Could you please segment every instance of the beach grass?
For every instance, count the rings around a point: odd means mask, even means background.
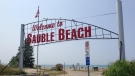
[[[2,71],[2,70],[5,66],[1,64],[0,65],[0,75],[13,75],[26,74],[26,72],[22,71],[24,72],[20,72],[18,68],[9,67],[9,66]]]
[[[1,72],[0,73],[0,75],[15,75],[26,74],[25,72],[20,72],[19,69],[15,68],[7,68]],[[0,70],[1,71],[1,68]]]

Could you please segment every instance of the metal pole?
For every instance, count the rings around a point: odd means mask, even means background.
[[[64,63],[64,76],[65,76],[65,61]]]
[[[37,41],[37,75],[38,73],[38,53],[39,47],[39,43]],[[38,15],[38,28],[39,26],[39,13]],[[38,7],[38,13],[39,11],[39,5]],[[38,36],[39,34],[39,28],[38,30]]]
[[[125,60],[125,49],[124,36],[123,22],[123,18],[122,7],[122,1],[121,0],[117,0],[116,6],[117,8],[116,12],[117,10],[117,17],[118,25],[119,39],[118,44],[119,42],[119,48],[120,56],[120,60],[123,59]]]
[[[88,76],[90,76],[89,69],[89,64],[88,67]]]
[[[21,29],[20,42],[20,50],[18,51],[20,51],[19,64],[19,70],[22,71],[23,71],[23,52],[24,40],[24,24],[21,24]]]
[[[38,73],[38,44],[37,46],[37,75]]]

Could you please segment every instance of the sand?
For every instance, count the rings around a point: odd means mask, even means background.
[[[33,74],[37,72],[37,69],[25,68],[24,67],[24,71],[28,73],[29,74]]]
[[[69,74],[61,75],[56,75],[59,76],[88,76],[88,72],[86,71],[78,71],[80,70],[75,71],[71,68],[72,69],[66,68],[65,71]],[[102,74],[103,70],[101,69],[98,71],[92,71],[92,68],[90,71],[90,76],[104,76]],[[35,73],[36,75],[37,70],[35,69],[25,68],[27,69],[23,69],[29,74],[34,74]],[[87,69],[82,69],[85,70]]]
[[[81,71],[75,71],[72,69],[65,69],[65,71],[69,74],[65,74],[65,75],[66,76],[88,76],[88,72],[86,70],[85,72]],[[90,76],[103,76],[102,73],[102,71],[91,71],[90,74]],[[56,75],[59,76],[64,76],[64,75]]]

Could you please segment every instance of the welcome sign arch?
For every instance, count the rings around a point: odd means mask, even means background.
[[[75,40],[90,39],[118,39],[118,34],[114,32],[108,30],[91,24],[86,23],[73,20],[65,19],[45,19],[47,20],[43,20],[39,21],[39,25],[38,27],[38,22],[35,22],[22,25],[22,26],[26,27],[24,28],[25,34],[25,39],[26,37],[28,41],[27,42],[32,45],[35,46],[38,44],[38,45],[42,45],[52,43],[67,41]]]
[[[117,13],[118,27],[119,35],[116,33],[111,31],[98,26],[93,25],[88,23],[81,22],[71,19],[72,20],[68,19],[46,19],[39,21],[26,24],[22,24],[21,26],[21,30],[20,47],[20,53],[19,66],[19,70],[22,71],[23,65],[23,53],[24,43],[24,39],[27,39],[28,44],[31,44],[33,46],[43,45],[48,44],[60,42],[76,40],[91,39],[118,39],[119,41],[119,42],[120,58],[125,59],[125,53],[124,40],[123,25],[122,12],[122,8],[121,1],[119,0],[117,0]]]
[[[21,27],[22,30],[21,35],[21,44],[19,45],[23,46],[24,45],[23,42],[24,44],[24,39],[27,39],[28,44],[31,44],[33,46],[49,44],[54,43],[68,41],[76,40],[91,39],[118,39],[118,34],[114,32],[108,30],[101,27],[96,26],[91,24],[86,23],[77,21],[72,19],[73,20],[65,19],[47,19],[39,21],[26,24],[22,24]]]

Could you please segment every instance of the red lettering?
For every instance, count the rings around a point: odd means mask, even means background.
[[[58,28],[60,26],[61,27],[62,26],[62,22],[60,21],[58,21],[57,24]]]
[[[51,28],[51,24],[46,25],[49,27],[47,28]]]
[[[59,36],[59,40],[64,40],[65,36],[64,35],[64,29],[59,29],[59,34],[58,32]]]
[[[52,28],[54,28],[55,24],[54,22],[52,25]]]
[[[53,41],[55,40],[53,40],[54,34],[54,32],[51,32],[50,38],[51,36],[50,40]]]
[[[38,23],[37,25],[34,26],[36,26],[36,30],[40,30],[39,29]]]
[[[84,36],[84,34],[81,34],[81,30],[83,33],[83,28],[79,28],[78,31],[78,38],[83,38]]]
[[[45,42],[45,34],[42,34],[42,42]]]
[[[78,38],[91,37],[91,26],[87,26],[83,28],[83,27],[78,28],[78,30],[74,29],[71,30],[73,31],[61,29],[58,30],[58,40],[65,40],[66,39],[67,40],[74,39]],[[40,34],[36,35],[28,34],[27,37],[27,42],[28,44],[33,43],[48,42],[56,40],[54,39],[54,35],[55,37],[54,32],[49,32],[51,33]],[[43,25],[41,22],[40,26],[36,25],[33,25],[32,30],[32,31],[39,30],[47,29],[54,28],[55,27],[55,23],[50,24],[46,25]]]
[[[39,27],[38,24],[34,25],[33,24],[32,31],[41,30],[53,28],[55,27],[55,23],[43,25],[42,22]],[[60,25],[62,24],[61,22]]]
[[[32,43],[36,43],[36,36],[34,34],[33,37]]]
[[[74,29],[72,29],[72,34],[71,38],[74,39],[75,38],[76,39],[77,38],[76,34],[76,30]]]
[[[59,26],[62,26],[63,25],[61,21],[59,24]]]
[[[50,40],[48,38],[48,33],[46,33],[46,42],[50,42]]]
[[[91,26],[86,27],[84,28],[85,32],[85,37],[91,37]]]
[[[41,42],[40,41],[40,34],[38,34],[37,37],[37,43]]]
[[[41,23],[39,27],[39,30],[43,30],[43,24]]]
[[[70,32],[69,34],[70,30],[66,30],[66,40],[67,40],[71,39],[69,38]]]
[[[45,24],[44,29],[48,29],[47,24],[46,26]]]
[[[30,44],[32,40],[31,41],[32,34],[28,34],[27,37],[27,43]]]
[[[33,25],[32,30],[32,31],[36,31],[36,25]]]

